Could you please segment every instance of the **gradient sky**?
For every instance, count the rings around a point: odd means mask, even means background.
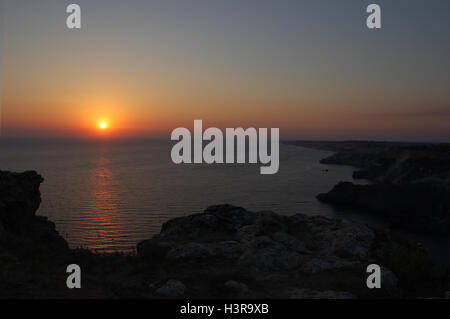
[[[102,119],[110,124],[109,134],[117,136],[168,136],[171,130],[180,126],[192,128],[194,119],[202,119],[205,126],[228,127],[280,127],[281,138],[316,139],[370,139],[385,140],[450,141],[450,0],[398,0],[394,1],[332,0],[287,1],[241,0],[156,1],[94,0],[55,1],[1,0],[1,103],[3,136],[101,136],[96,126]],[[368,30],[365,24],[366,6],[376,2],[382,6],[382,30]],[[82,7],[82,30],[69,30],[66,26],[66,6],[74,1]]]

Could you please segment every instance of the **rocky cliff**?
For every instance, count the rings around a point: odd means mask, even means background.
[[[338,183],[330,192],[316,196],[320,201],[359,212],[373,214],[389,221],[392,227],[401,228],[411,231],[429,233],[435,235],[450,236],[450,144],[389,143],[377,142],[293,142],[293,144],[303,146],[335,151],[332,155],[321,160],[321,163],[328,164],[350,165],[359,168],[352,176],[356,179],[365,179],[371,181],[372,185],[361,185],[345,182]]]
[[[39,189],[40,184],[44,181],[42,177],[33,171],[21,173],[15,173],[0,171],[0,244],[4,247],[14,247],[18,249],[27,249],[32,248],[36,252],[58,249],[56,250],[67,248],[67,242],[56,232],[54,223],[48,220],[46,217],[36,216],[36,212],[40,205],[41,201],[41,197]]]
[[[327,296],[332,298],[383,297],[401,297],[424,293],[429,295],[437,287],[430,283],[436,283],[428,253],[424,248],[412,242],[396,238],[389,234],[349,221],[299,214],[292,216],[281,216],[269,211],[251,212],[239,207],[224,205],[208,207],[204,213],[170,220],[162,228],[161,233],[150,240],[142,242],[137,246],[139,256],[151,260],[161,260],[169,270],[183,265],[187,267],[176,276],[189,283],[195,291],[205,284],[197,278],[206,280],[211,296],[234,296],[253,297],[288,298],[318,298]],[[366,267],[374,262],[383,267],[383,288],[379,290],[369,290],[366,285]],[[230,280],[235,283],[236,289],[228,289],[227,284]]]

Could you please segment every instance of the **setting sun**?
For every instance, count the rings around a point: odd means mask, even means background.
[[[107,129],[108,125],[106,124],[108,123],[103,122],[99,123],[99,128],[103,130]]]

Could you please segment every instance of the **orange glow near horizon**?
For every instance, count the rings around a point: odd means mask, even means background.
[[[448,38],[450,31],[441,28],[447,21],[448,2],[430,6],[431,14],[421,23],[391,29],[388,37],[380,33],[368,37],[363,28],[350,28],[348,18],[359,15],[357,6],[330,5],[334,13],[317,28],[317,19],[323,10],[322,5],[312,1],[308,5],[295,1],[280,5],[277,1],[259,6],[255,13],[254,6],[236,1],[226,5],[199,1],[188,11],[162,1],[157,5],[144,1],[136,1],[125,10],[118,3],[104,8],[105,0],[93,1],[89,6],[92,23],[78,32],[67,33],[67,27],[59,27],[63,14],[47,0],[38,5],[30,1],[0,1],[2,20],[0,54],[0,111],[1,137],[64,137],[103,139],[145,137],[168,138],[172,130],[178,127],[193,128],[194,119],[202,119],[204,127],[230,128],[243,127],[280,128],[281,138],[308,139],[350,139],[427,141],[450,142],[450,93],[448,86],[450,64]],[[404,25],[417,18],[422,9],[419,5],[398,17]],[[216,11],[224,15],[215,23],[210,18]],[[400,39],[399,45],[392,45],[393,39]],[[267,18],[275,20],[267,25]]]

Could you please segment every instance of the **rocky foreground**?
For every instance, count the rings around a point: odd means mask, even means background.
[[[159,235],[137,244],[137,255],[95,254],[87,250],[69,248],[66,241],[56,232],[54,224],[46,219],[35,215],[40,202],[39,185],[43,180],[35,171],[18,174],[0,171],[0,298],[172,298],[176,297],[205,298],[367,298],[444,297],[448,287],[447,275],[436,273],[426,250],[418,244],[372,228],[349,221],[302,215],[283,216],[270,212],[250,212],[242,208],[228,205],[211,206],[202,213],[170,220],[163,225]],[[69,290],[66,286],[66,266],[74,263],[80,265],[82,272],[82,289]],[[370,290],[366,285],[366,266],[373,263],[382,265],[382,288]]]

